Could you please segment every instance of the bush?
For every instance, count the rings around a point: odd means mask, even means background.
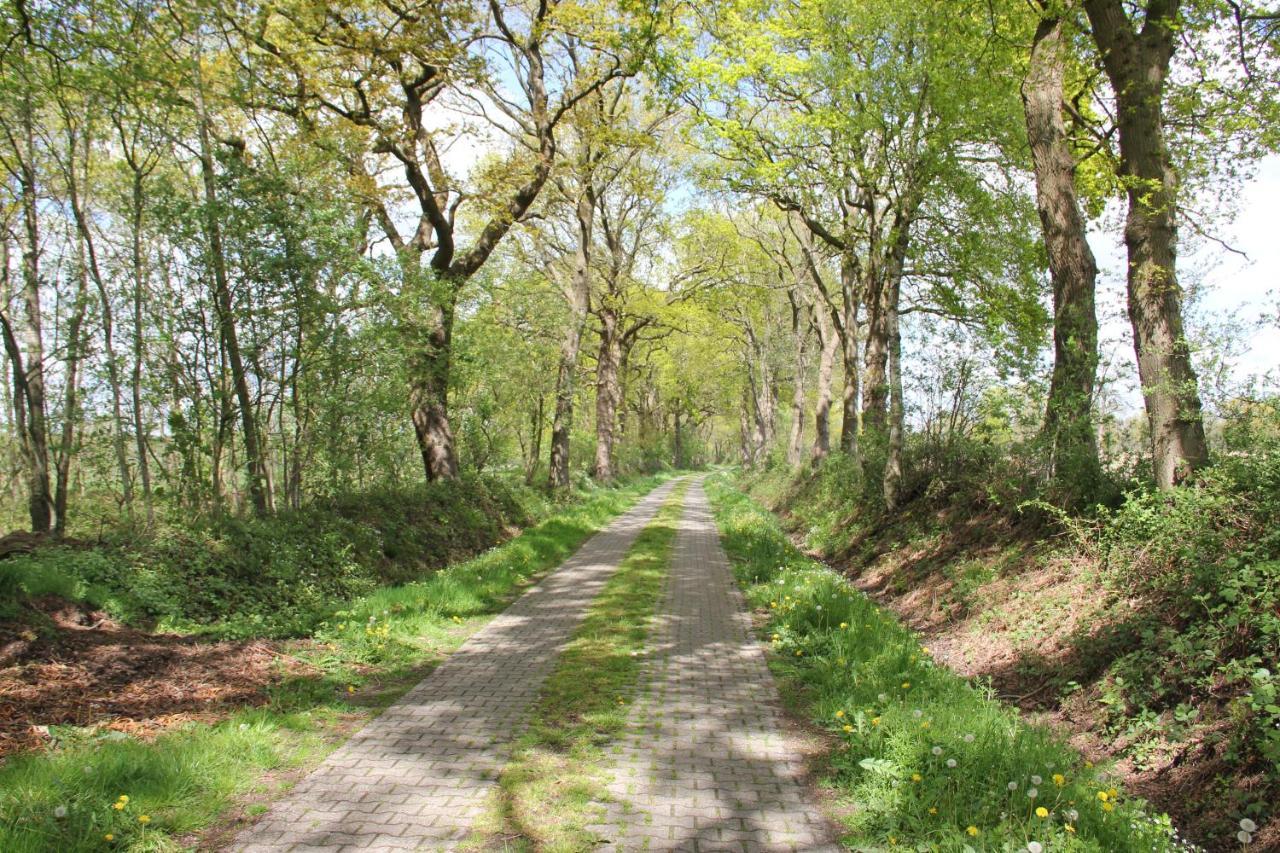
[[[514,528],[524,527],[551,510],[548,500],[496,477],[477,477],[455,482],[379,491],[341,498],[265,518],[218,517],[197,519],[186,525],[169,524],[146,535],[118,533],[94,548],[50,547],[0,563],[0,595],[7,601],[49,593],[99,607],[125,622],[207,632],[230,637],[255,636],[281,637],[305,635],[349,601],[384,584],[407,582],[498,543]]]

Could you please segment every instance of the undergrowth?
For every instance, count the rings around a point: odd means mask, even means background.
[[[1103,769],[1093,767],[1045,729],[1025,724],[985,690],[936,665],[914,635],[836,573],[804,555],[791,544],[775,517],[738,490],[721,474],[707,483],[725,547],[751,606],[768,616],[766,629],[774,669],[802,700],[803,710],[836,741],[824,783],[836,793],[852,847],[905,846],[909,849],[954,850],[979,849],[1145,851],[1175,849],[1180,845],[1166,817],[1150,815],[1141,801],[1126,795]]]
[[[54,545],[0,562],[0,618],[13,615],[16,600],[50,593],[97,608],[128,624],[229,638],[306,636],[344,602],[366,595],[381,586],[413,580],[437,568],[471,556],[502,541],[512,529],[528,526],[558,508],[541,493],[503,477],[474,477],[457,481],[361,493],[264,518],[215,516],[168,520],[148,532],[124,528],[103,533],[99,541]]]

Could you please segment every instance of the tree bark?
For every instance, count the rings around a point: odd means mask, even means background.
[[[599,348],[597,358],[596,397],[596,442],[593,475],[598,481],[606,482],[614,479],[613,455],[617,410],[620,400],[619,372],[622,354],[621,334],[617,312],[603,305],[597,314],[601,323]]]
[[[815,307],[813,324],[818,334],[821,346],[817,380],[815,411],[815,437],[811,455],[811,459],[816,462],[820,461],[830,454],[830,411],[833,400],[832,382],[837,350],[840,341],[825,309],[820,305]]]
[[[219,213],[215,167],[211,144],[211,122],[204,99],[203,84],[200,66],[202,58],[198,50],[193,67],[195,74],[195,96],[200,167],[204,199],[204,225],[214,283],[214,304],[219,331],[231,373],[234,392],[240,411],[242,435],[244,441],[250,500],[255,514],[266,515],[270,510],[260,439],[253,404],[238,338],[233,301],[226,264]]]
[[[23,102],[22,119],[25,151],[19,156],[20,203],[22,210],[25,241],[22,258],[23,281],[22,298],[26,321],[24,329],[25,359],[21,362],[15,360],[15,369],[22,363],[24,396],[26,403],[26,425],[23,446],[28,472],[28,500],[32,531],[36,533],[48,533],[52,525],[52,500],[49,467],[48,433],[45,396],[45,383],[39,260],[39,230],[33,111],[29,91]]]
[[[79,264],[78,284],[67,328],[62,431],[55,459],[54,535],[63,536],[67,527],[71,464],[75,451],[75,437],[80,423],[79,402],[79,377],[82,352],[82,331],[87,305],[88,272],[85,260],[85,244],[82,238],[78,246]]]
[[[144,307],[146,291],[146,274],[143,257],[142,243],[143,195],[143,177],[135,168],[132,181],[131,260],[133,280],[133,360],[130,381],[133,427],[139,475],[147,517],[148,524],[154,523],[154,507],[153,503],[150,465],[148,457],[148,436],[143,412],[142,391],[142,373],[145,356],[144,333]]]
[[[1136,30],[1120,0],[1085,0],[1084,6],[1116,100],[1121,160],[1119,174],[1127,189],[1128,203],[1125,238],[1128,255],[1127,296],[1139,372],[1150,426],[1154,480],[1160,489],[1172,488],[1209,461],[1196,376],[1184,332],[1180,288],[1176,277],[1177,179],[1165,139],[1163,96],[1180,24],[1180,0],[1148,0],[1141,30]]]
[[[789,295],[792,311],[792,330],[795,346],[794,378],[792,392],[792,416],[787,455],[788,464],[793,467],[799,466],[803,460],[803,447],[802,447],[807,396],[807,386],[809,327],[807,307],[801,302],[798,294],[790,290]]]
[[[553,490],[569,486],[570,440],[573,423],[573,408],[581,340],[590,307],[590,273],[592,235],[596,203],[595,196],[590,184],[591,176],[587,174],[583,179],[585,184],[576,201],[575,209],[578,237],[570,283],[565,293],[571,310],[560,352],[551,440],[549,475],[549,485]]]
[[[858,327],[859,295],[860,286],[858,265],[850,250],[846,250],[841,257],[841,277],[843,294],[842,309],[842,321],[837,325],[840,335],[842,365],[844,369],[844,385],[842,401],[843,414],[840,443],[841,450],[855,460],[860,461],[859,436],[859,413],[860,377]]]
[[[1095,308],[1096,262],[1087,241],[1086,223],[1080,209],[1075,184],[1075,163],[1063,119],[1065,65],[1062,18],[1046,15],[1038,25],[1022,90],[1022,98],[1037,187],[1037,203],[1052,280],[1054,312],[1054,364],[1042,433],[1050,454],[1050,473],[1060,500],[1069,506],[1090,495],[1096,487],[1102,474],[1092,416],[1092,407],[1098,359],[1097,348],[1098,327]]]

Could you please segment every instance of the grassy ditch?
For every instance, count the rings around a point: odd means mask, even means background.
[[[1094,767],[1047,730],[1020,722],[1015,712],[934,661],[912,633],[837,574],[794,548],[775,517],[735,488],[727,477],[718,474],[706,484],[726,550],[751,605],[766,616],[772,665],[801,713],[829,732],[833,744],[822,782],[832,791],[853,849],[904,848],[935,850],[1061,850],[1150,851],[1182,848],[1165,817],[1149,815],[1142,801],[1126,796],[1102,768]]]
[[[592,605],[549,678],[532,712],[530,727],[516,744],[512,759],[503,771],[490,836],[501,835],[544,851],[578,851],[592,848],[595,839],[587,827],[597,815],[599,801],[605,798],[606,768],[605,749],[625,728],[630,710],[629,701],[639,676],[649,627],[662,594],[688,481],[678,485],[654,518],[638,536],[620,566]]]
[[[59,747],[12,757],[0,767],[0,849],[10,853],[119,849],[139,851],[168,850],[194,844],[246,797],[263,801],[278,792],[290,769],[316,764],[354,727],[394,700],[506,605],[519,592],[555,566],[657,484],[651,477],[614,489],[600,489],[501,546],[417,582],[381,588],[361,597],[318,626],[311,638],[288,649],[300,666],[273,688],[268,704],[235,712],[215,724],[191,723],[146,742],[116,733],[89,730],[59,732]]]

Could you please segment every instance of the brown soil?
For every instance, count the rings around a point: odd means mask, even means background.
[[[1124,645],[1126,619],[1141,609],[1141,603],[1107,595],[1092,579],[1094,567],[1085,559],[1067,560],[1042,543],[1043,530],[1019,530],[998,513],[940,516],[945,533],[925,544],[896,547],[895,531],[883,530],[853,544],[848,556],[835,561],[853,583],[921,634],[933,657],[965,677],[989,679],[1000,698],[1020,708],[1027,719],[1055,728],[1091,761],[1112,761],[1126,788],[1169,814],[1182,833],[1211,850],[1239,850],[1235,823],[1223,805],[1239,797],[1255,800],[1266,791],[1264,774],[1228,761],[1221,721],[1175,736],[1162,718],[1163,737],[1140,763],[1128,753],[1134,739],[1108,730],[1100,676]],[[963,560],[1000,568],[966,596],[946,569]],[[1280,851],[1280,820],[1273,818],[1255,833],[1250,852]],[[1221,720],[1227,697],[1210,697],[1201,707],[1204,719]]]
[[[104,613],[87,611],[59,599],[47,598],[31,602],[30,619],[0,623],[0,756],[46,744],[57,736],[49,726],[99,727],[145,738],[182,722],[218,720],[237,707],[264,703],[267,687],[300,665],[269,643],[210,642],[184,636],[141,632],[113,623]]]

